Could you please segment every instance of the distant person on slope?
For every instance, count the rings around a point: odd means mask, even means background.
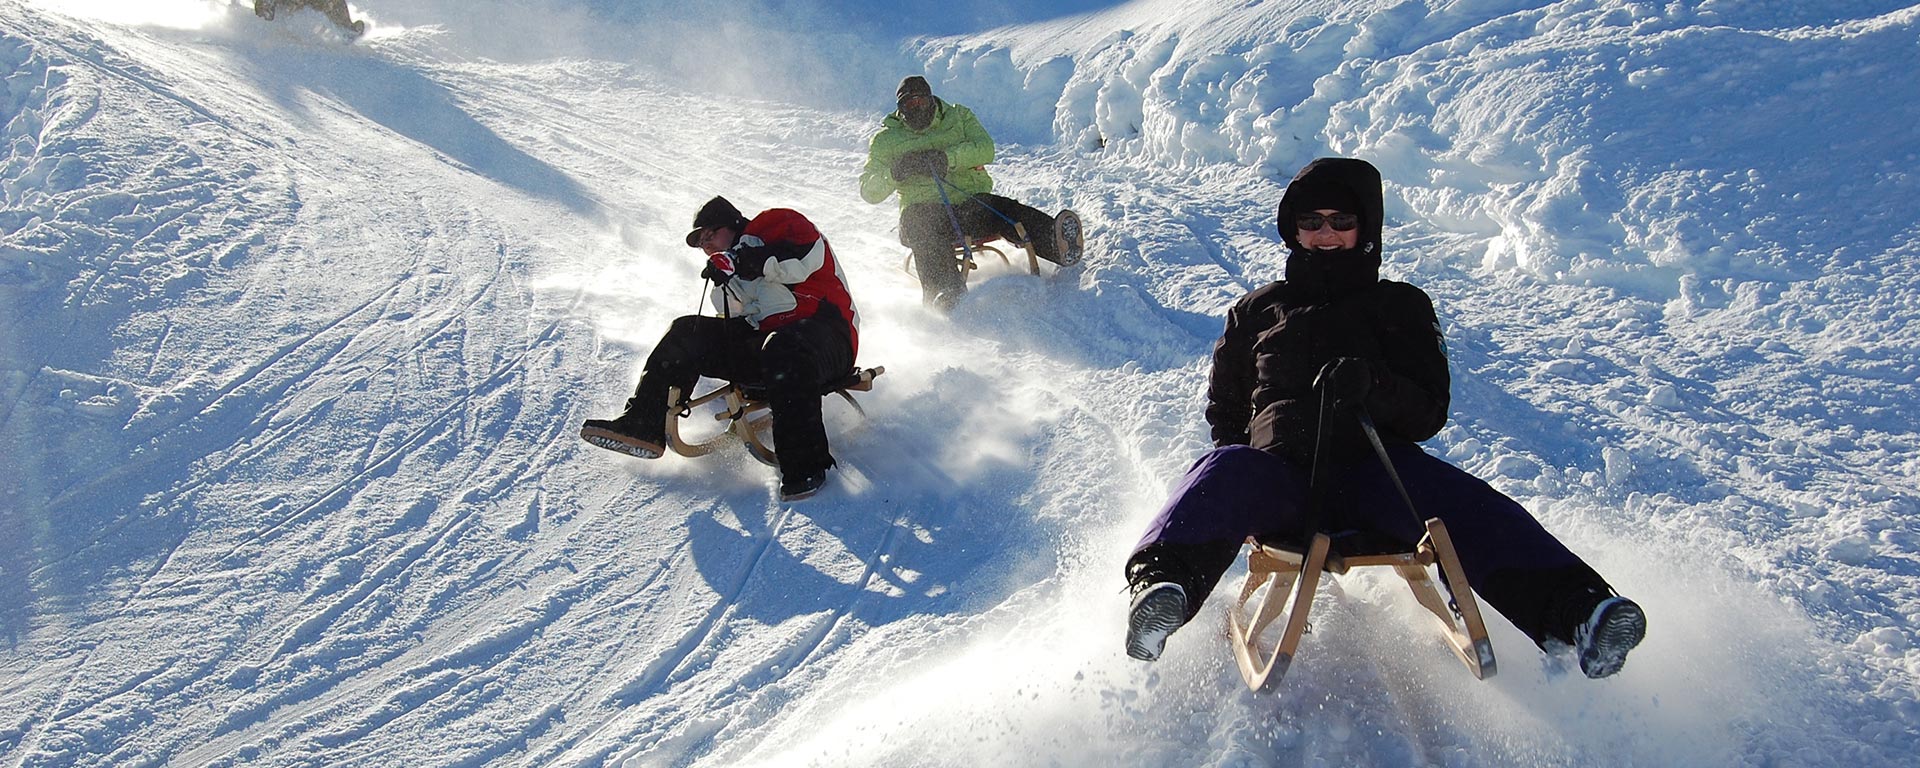
[[[352,20],[346,0],[254,0],[254,11],[260,18],[271,21],[282,11],[292,11],[304,8],[311,8],[321,11],[331,22],[356,36],[365,33],[365,22]]]
[[[1026,248],[1037,257],[1064,266],[1079,262],[1082,246],[1077,218],[1071,218],[1070,231],[1057,232],[1054,217],[1007,197],[991,194],[994,183],[984,167],[995,159],[995,144],[968,107],[936,99],[923,76],[908,76],[896,91],[897,110],[884,118],[881,130],[871,139],[869,157],[860,178],[861,195],[869,203],[878,204],[897,191],[900,197],[900,241],[911,249],[926,303],[947,309],[967,290],[961,263],[951,255],[958,245],[954,222],[969,237],[1000,237]],[[1028,237],[1021,238],[1014,222],[1023,227]]]
[[[821,410],[822,388],[853,371],[858,339],[856,310],[833,250],[813,224],[796,210],[770,209],[749,220],[725,198],[716,196],[699,209],[685,243],[709,255],[702,276],[714,284],[710,299],[722,317],[690,315],[677,318],[646,361],[639,383],[623,414],[612,420],[591,419],[584,422],[581,437],[600,446],[650,460],[664,454],[669,388],[689,393],[702,375],[739,384],[763,384],[772,418],[783,500],[799,500],[817,493],[835,462],[830,453]]]
[[[1382,177],[1372,165],[1356,159],[1323,158],[1306,165],[1289,184],[1278,207],[1277,227],[1289,250],[1284,279],[1254,290],[1231,308],[1215,350],[1205,413],[1217,447],[1195,463],[1148,529],[1125,566],[1132,599],[1126,643],[1128,655],[1145,660],[1158,659],[1168,635],[1193,617],[1249,537],[1298,545],[1315,533],[1308,496],[1315,462],[1321,462],[1321,530],[1370,536],[1410,548],[1424,533],[1399,496],[1359,424],[1359,409],[1370,415],[1421,517],[1439,517],[1449,530],[1472,590],[1544,649],[1572,645],[1583,673],[1595,679],[1615,674],[1645,633],[1645,617],[1637,604],[1616,594],[1596,572],[1546,531],[1522,506],[1477,478],[1425,452],[1416,443],[1436,435],[1448,418],[1450,379],[1441,330],[1430,297],[1412,284],[1380,279],[1383,211]],[[1320,395],[1323,388],[1336,410],[1321,424]]]

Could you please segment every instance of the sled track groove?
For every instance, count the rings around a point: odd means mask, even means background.
[[[627,711],[609,718],[587,731],[550,747],[540,765],[598,765],[608,756],[626,748],[617,742],[588,747],[590,754],[572,756],[563,763],[559,759],[575,749],[609,737],[620,739],[630,718],[642,716],[637,705],[663,692],[673,681],[675,675],[702,649],[706,647],[726,616],[733,611],[769,551],[778,540],[779,535],[792,511],[792,505],[783,505],[747,557],[747,563],[696,624],[684,632],[635,678],[607,695],[602,701]]]

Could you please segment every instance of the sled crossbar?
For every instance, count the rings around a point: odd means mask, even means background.
[[[686,398],[677,387],[669,389],[666,422],[666,434],[669,448],[682,456],[693,457],[705,455],[717,449],[730,435],[740,439],[754,458],[771,466],[777,466],[775,449],[770,440],[771,422],[768,403],[764,399],[764,389],[729,382],[697,397]],[[726,430],[707,440],[691,443],[682,437],[679,425],[680,419],[691,414],[694,409],[717,400],[723,401],[724,407],[712,417],[716,420],[728,422]],[[885,372],[883,365],[857,370],[823,388],[821,396],[839,395],[864,418],[864,410],[850,393],[871,391],[874,379]]]
[[[1359,567],[1390,566],[1407,582],[1419,604],[1438,619],[1449,647],[1479,680],[1495,675],[1496,665],[1486,627],[1444,525],[1437,517],[1426,520],[1426,534],[1412,551],[1346,556],[1333,552],[1331,537],[1317,532],[1304,552],[1249,539],[1248,575],[1235,605],[1229,612],[1228,632],[1236,660],[1249,689],[1263,694],[1275,690],[1284,676],[1308,627],[1308,616],[1322,572],[1342,574]],[[1454,599],[1451,604],[1441,596],[1427,570],[1436,564]],[[1263,634],[1278,621],[1283,628],[1276,644],[1263,648]]]

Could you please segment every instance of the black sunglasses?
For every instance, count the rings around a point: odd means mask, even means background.
[[[1357,228],[1359,223],[1359,215],[1351,213],[1336,213],[1324,215],[1316,213],[1303,213],[1296,216],[1296,227],[1299,232],[1307,232],[1316,231],[1325,226],[1330,226],[1333,230],[1342,232],[1351,231]]]

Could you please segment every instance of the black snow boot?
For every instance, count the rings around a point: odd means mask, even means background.
[[[810,471],[803,471],[790,474],[783,474],[780,492],[780,500],[784,502],[804,500],[817,494],[826,483],[828,472],[827,466]]]
[[[647,420],[637,398],[630,398],[622,415],[612,420],[590,419],[584,421],[580,433],[583,440],[596,446],[645,459],[653,459],[664,455],[665,449],[664,425],[651,428],[643,423]]]
[[[1646,620],[1642,609],[1634,602],[1624,597],[1612,596],[1600,601],[1574,631],[1574,646],[1581,669],[1588,678],[1605,678],[1617,673],[1624,665],[1628,653],[1643,640],[1646,630]]]
[[[1169,581],[1153,581],[1130,585],[1134,594],[1129,611],[1128,628],[1125,644],[1127,654],[1133,658],[1145,661],[1153,661],[1160,657],[1169,636],[1186,622],[1189,608],[1185,589],[1177,583]]]
[[[1054,218],[1054,229],[1055,255],[1051,260],[1063,267],[1079,263],[1084,255],[1084,232],[1083,225],[1077,213],[1071,210],[1063,210]]]
[[[1159,657],[1169,636],[1191,619],[1224,572],[1238,555],[1240,543],[1214,544],[1152,544],[1135,553],[1127,562],[1126,572],[1131,600],[1126,647],[1128,656],[1151,662]]]
[[[1617,673],[1623,666],[1629,652],[1643,640],[1647,628],[1643,610],[1631,600],[1615,595],[1605,586],[1586,585],[1567,589],[1556,594],[1551,613],[1554,638],[1571,646],[1583,673],[1590,678],[1604,678]]]

